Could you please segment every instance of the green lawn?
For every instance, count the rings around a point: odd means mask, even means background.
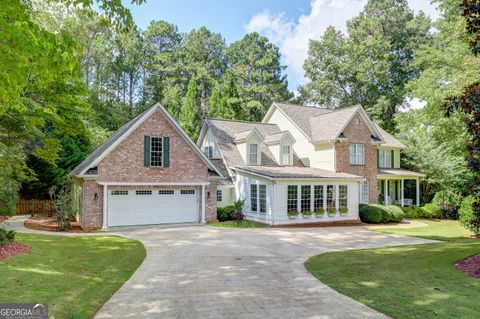
[[[461,226],[458,221],[452,220],[421,220],[421,222],[426,223],[429,227],[407,228],[402,229],[398,228],[380,228],[373,230],[376,231],[395,234],[401,235],[419,237],[446,241],[471,240],[467,238],[462,238],[472,234],[472,233]]]
[[[209,225],[214,226],[224,227],[233,228],[261,228],[270,227],[270,226],[266,224],[253,221],[245,220],[241,220],[243,221],[234,221],[214,222],[208,223]]]
[[[0,261],[0,303],[47,303],[49,308],[49,315],[58,318],[91,318],[96,311],[112,296],[133,273],[145,258],[145,249],[140,242],[116,236],[64,237],[58,236],[23,234],[17,233],[16,241],[31,247],[32,253],[15,257],[5,261]]]
[[[456,262],[469,256],[480,253],[480,240],[462,237],[469,233],[460,227],[456,221],[426,221],[428,227],[412,229],[400,229],[386,228],[379,231],[422,237],[446,240],[442,243],[338,252],[323,254],[310,258],[305,264],[306,269],[324,283],[341,293],[351,297],[385,314],[394,318],[480,318],[480,281],[464,274],[453,267]]]

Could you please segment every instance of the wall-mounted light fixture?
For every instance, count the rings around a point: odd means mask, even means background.
[[[97,201],[98,199],[98,194],[96,191],[94,194],[94,201]]]
[[[210,192],[207,192],[207,198],[209,199],[211,197]]]

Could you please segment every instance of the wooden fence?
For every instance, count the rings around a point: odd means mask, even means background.
[[[33,199],[25,200],[27,199],[22,199],[17,202],[16,207],[16,215],[26,215],[30,214],[39,215],[51,216],[54,212],[52,206],[53,202],[50,200],[45,200]]]

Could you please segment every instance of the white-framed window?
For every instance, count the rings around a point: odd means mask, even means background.
[[[360,165],[364,165],[365,161],[365,148],[364,144],[350,144],[349,146],[350,160],[350,164]]]
[[[368,204],[369,202],[369,184],[367,180],[363,180],[365,181],[361,181],[359,187],[359,202],[361,203]]]
[[[163,138],[161,137],[157,137],[151,136],[150,139],[150,166],[155,167],[159,167],[163,166]]]
[[[256,184],[251,184],[250,187],[250,210],[253,212],[257,212],[258,207],[257,206],[257,198],[258,200],[257,193],[258,189]]]
[[[261,185],[260,183],[259,188],[259,212],[265,214],[266,212],[266,193],[267,195],[266,189],[266,185]]]
[[[111,193],[111,195],[115,195],[113,196],[120,195],[128,195],[128,190],[112,190]]]
[[[392,166],[392,151],[388,149],[379,149],[378,152],[379,152],[378,156],[379,158],[378,159],[379,163],[378,163],[380,168],[391,168]]]
[[[347,208],[348,206],[348,186],[346,185],[339,185],[339,208]]]
[[[292,146],[290,145],[281,145],[281,152],[280,157],[281,161],[281,165],[292,165],[291,161],[292,157]]]
[[[191,195],[195,194],[195,190],[191,189],[185,189],[187,190],[182,190],[180,191],[181,195]]]
[[[310,206],[311,198],[311,186],[309,185],[302,185],[301,188],[301,201],[300,205],[301,209],[301,212],[309,211],[311,210]]]
[[[159,195],[174,195],[174,190],[159,190]]]
[[[288,185],[287,198],[287,211],[290,212],[297,212],[298,189],[298,186],[296,185]]]
[[[152,190],[136,190],[136,195],[152,195]]]
[[[324,186],[322,185],[315,185],[314,188],[314,211],[316,211],[319,209],[323,209],[324,205],[323,206],[324,198]]]
[[[216,198],[217,202],[221,202],[223,200],[222,195],[222,191],[221,189],[217,189],[216,194]]]
[[[335,202],[336,196],[335,185],[327,185],[327,191],[326,195],[327,195],[326,201],[326,205],[327,209],[330,208],[336,208],[336,204]]]
[[[207,146],[205,147],[204,148],[204,154],[205,154],[207,158],[213,158],[213,146]]]
[[[249,161],[248,165],[258,165],[258,144],[254,143],[250,143],[249,145],[248,143],[249,153],[248,159]]]

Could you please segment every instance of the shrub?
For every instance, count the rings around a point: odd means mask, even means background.
[[[15,242],[14,241],[16,233],[14,230],[10,230],[0,229],[0,246],[6,245],[9,243]]]
[[[428,219],[432,218],[432,213],[429,211],[421,207],[418,207],[413,205],[411,206],[403,207],[402,209],[405,215],[405,218],[412,219],[417,219],[419,218]]]
[[[359,215],[362,222],[367,223],[378,223],[382,222],[382,210],[378,207],[374,205],[366,205],[364,204],[359,207]]]
[[[233,205],[229,205],[224,207],[218,207],[217,210],[217,219],[220,221],[227,221],[234,220],[239,221],[243,220],[244,215],[243,217],[244,200],[236,200]]]
[[[62,186],[58,188],[55,186],[50,188],[49,192],[51,199],[53,203],[52,207],[54,211],[53,215],[55,219],[58,224],[59,229],[62,231],[68,230],[75,219],[76,215],[78,211],[75,207],[74,201],[71,195],[72,189],[72,180],[66,180]]]
[[[392,205],[387,206],[387,207],[390,213],[390,221],[397,222],[398,222],[402,221],[404,217],[404,213],[402,209],[398,206]]]
[[[295,211],[289,211],[286,213],[290,216],[295,216],[299,215],[299,212]]]
[[[472,195],[465,198],[460,207],[459,212],[459,221],[462,226],[470,230],[476,235],[480,234],[480,217],[475,212],[474,207],[475,199]]]
[[[326,211],[322,208],[318,208],[315,212],[315,214],[319,215],[323,215],[325,212]]]
[[[347,209],[349,208],[343,207],[339,209],[340,214],[348,214],[349,210]]]
[[[432,217],[435,218],[441,218],[442,216],[442,212],[439,206],[433,203],[428,203],[423,206],[423,209],[431,213]]]
[[[220,221],[226,221],[233,220],[233,215],[235,212],[235,208],[233,205],[229,205],[229,206],[222,207],[218,207],[217,210],[217,219]]]
[[[458,211],[462,202],[462,197],[461,195],[451,191],[441,191],[436,193],[432,201],[432,202],[440,207],[441,211],[441,217],[451,219],[459,219]]]
[[[305,215],[309,216],[313,214],[313,212],[311,211],[305,211],[304,210],[303,215]]]

